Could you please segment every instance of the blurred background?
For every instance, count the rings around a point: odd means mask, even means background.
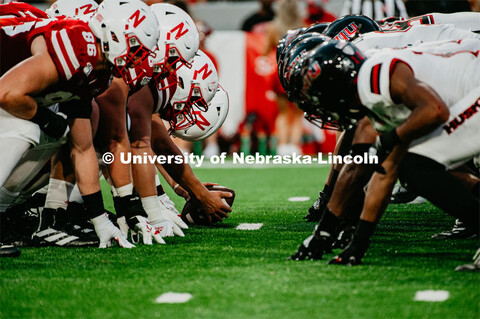
[[[236,152],[286,155],[294,153],[312,154],[333,151],[335,143],[335,132],[318,129],[303,118],[303,113],[292,103],[287,100],[285,94],[278,81],[275,56],[276,44],[286,31],[320,22],[331,22],[337,17],[350,13],[359,13],[367,15],[377,20],[393,16],[406,18],[434,12],[480,11],[480,0],[277,0],[233,1],[191,0],[159,1],[151,0],[146,3],[168,2],[179,6],[189,13],[196,22],[200,32],[201,48],[211,57],[217,67],[220,83],[229,94],[230,104],[230,112],[220,132],[203,142],[189,143],[174,139],[178,146],[183,150],[198,154],[202,153],[208,157],[221,152]],[[25,1],[43,10],[55,1]]]

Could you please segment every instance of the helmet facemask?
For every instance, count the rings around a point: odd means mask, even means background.
[[[117,57],[114,59],[115,65],[113,72],[114,76],[123,78],[125,82],[129,85],[137,81],[141,80],[141,78],[148,76],[147,68],[141,66],[144,63],[148,63],[147,59],[149,56],[154,57],[156,54],[144,46],[139,41],[136,36],[126,36],[127,46],[127,53]],[[135,72],[131,72],[131,68],[135,70]]]

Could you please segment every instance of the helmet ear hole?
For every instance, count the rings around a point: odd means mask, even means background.
[[[178,80],[178,86],[182,89],[186,88],[184,86],[184,84],[183,77],[179,77]]]
[[[112,40],[118,43],[119,43],[118,37],[116,35],[112,30],[111,32],[111,36]]]

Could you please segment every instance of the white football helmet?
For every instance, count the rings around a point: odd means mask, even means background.
[[[152,4],[151,9],[155,14],[159,22],[160,30],[160,36],[158,42],[158,50],[156,54],[154,69],[156,76],[157,86],[162,89],[159,85],[159,80],[168,76],[168,74],[177,70],[183,65],[190,67],[190,63],[199,47],[199,34],[196,26],[192,18],[183,10],[175,5],[164,3]]]
[[[95,14],[89,19],[88,24],[91,30],[94,34],[102,43],[102,50],[107,60],[114,65],[113,74],[118,77],[123,77],[127,84],[137,79],[131,79],[129,75],[128,69],[140,65],[144,59],[145,59],[155,51],[159,35],[158,22],[155,15],[143,1],[139,0],[104,0],[99,6]]]
[[[84,16],[92,16],[95,12],[98,6],[96,2],[92,0],[59,0],[55,2],[47,9],[45,11],[50,18],[53,18],[61,16],[71,17]]]
[[[173,131],[172,135],[187,141],[194,141],[206,139],[217,131],[223,124],[228,114],[229,108],[229,104],[228,93],[219,85],[216,91],[217,92],[208,106],[208,110],[204,112],[197,110],[193,111],[196,116],[196,123],[191,127],[186,129]]]
[[[198,50],[191,64],[191,68],[182,68],[177,71],[177,87],[173,96],[170,100],[171,109],[170,126],[170,132],[187,129],[197,122],[195,111],[199,111],[206,112],[208,109],[208,105],[212,100],[217,90],[218,84],[218,78],[216,69],[210,58],[202,51]]]

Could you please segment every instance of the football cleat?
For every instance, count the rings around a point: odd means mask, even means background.
[[[418,204],[425,203],[426,199],[411,192],[406,189],[406,188],[399,184],[397,184],[394,188],[391,198],[390,203],[393,204]]]
[[[349,244],[352,241],[353,235],[355,232],[356,227],[347,225],[343,230],[339,232],[339,234],[336,239],[333,243],[332,245],[332,249],[345,249]]]
[[[19,257],[21,253],[20,249],[12,245],[6,245],[0,244],[0,257]]]
[[[308,259],[313,260],[318,260],[322,259],[324,253],[330,253],[331,251],[332,240],[330,234],[325,232],[320,232],[319,236],[312,235],[305,239],[296,252],[291,256],[287,259],[296,260],[295,261]]]
[[[450,230],[439,233],[432,235],[433,240],[434,239],[469,239],[478,237],[478,234],[474,231],[466,227],[464,223],[458,219],[456,219],[453,228]]]
[[[309,209],[307,215],[302,218],[309,222],[319,222],[322,216],[324,209],[325,208],[327,204],[329,199],[325,193],[321,191],[318,198],[314,203]]]
[[[476,252],[473,258],[473,263],[469,264],[461,265],[456,267],[455,270],[456,271],[467,272],[479,272],[480,270],[480,247]]]
[[[92,246],[96,246],[99,244],[99,240],[95,233],[82,232],[81,229],[75,229],[75,226],[70,221],[67,210],[61,209],[56,209],[44,208],[40,215],[40,221],[38,230],[32,235],[32,244],[35,246],[50,246],[71,247]]]

